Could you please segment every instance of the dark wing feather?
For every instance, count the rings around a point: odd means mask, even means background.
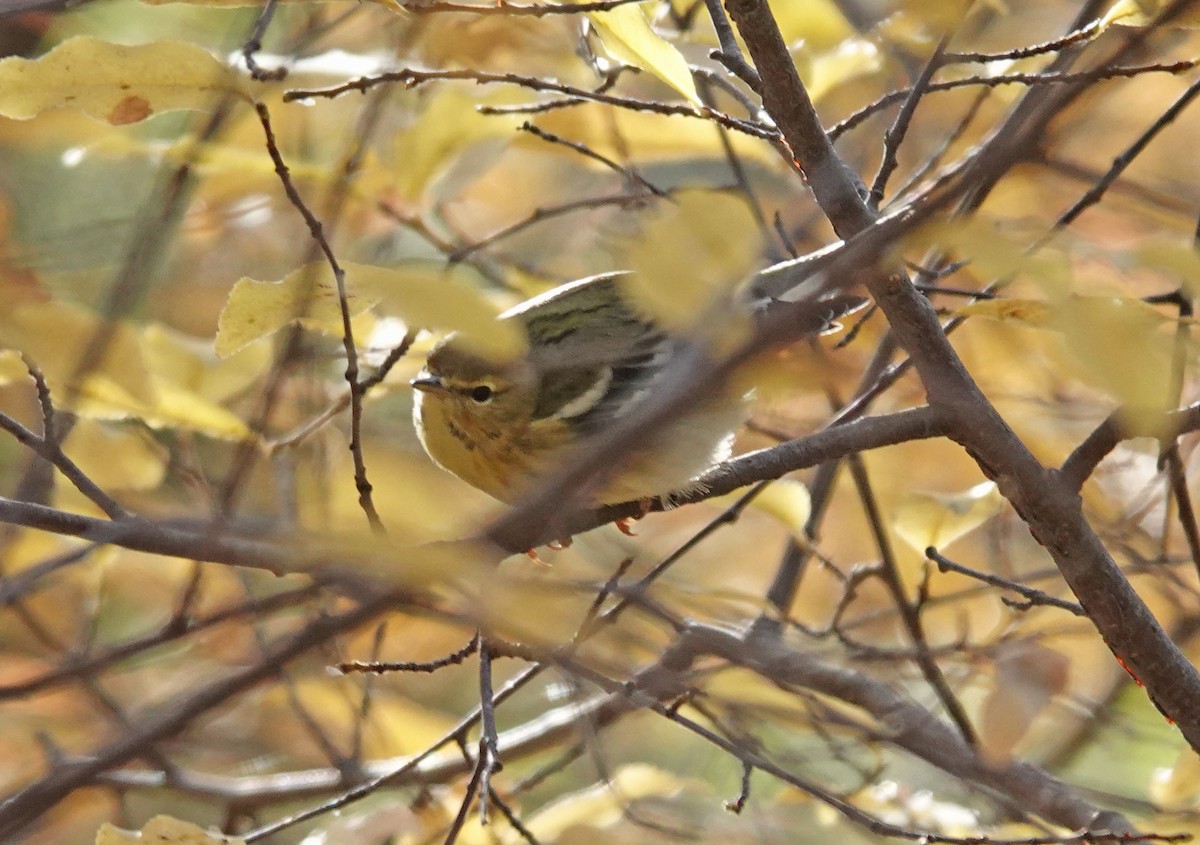
[[[523,319],[532,340],[531,362],[542,378],[535,418],[559,416],[586,433],[604,428],[652,385],[672,356],[678,344],[650,320],[634,312],[622,297],[615,276],[602,276],[559,290],[527,311],[512,314]]]

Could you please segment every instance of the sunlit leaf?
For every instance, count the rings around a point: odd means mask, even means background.
[[[1018,277],[1034,278],[1048,292],[1066,295],[1072,278],[1071,266],[1063,252],[1052,247],[1031,250],[1035,236],[1023,232],[1012,225],[981,217],[966,220],[960,219],[933,222],[920,227],[905,239],[906,249],[945,250],[953,258],[967,262],[964,269],[986,283]]]
[[[720,135],[706,122],[679,116],[665,116],[653,113],[615,110],[603,104],[588,103],[569,109],[560,109],[539,116],[537,125],[546,131],[571,139],[611,159],[635,158],[638,162],[675,161],[690,158],[725,159]],[[779,158],[772,148],[756,139],[737,133],[728,133],[727,138],[737,156],[744,162],[767,166],[774,164]],[[579,160],[576,152],[560,145],[550,145],[522,132],[514,143],[534,149],[543,154],[558,154]]]
[[[789,478],[775,480],[751,500],[749,507],[759,511],[782,523],[798,539],[805,539],[804,528],[811,513],[811,497],[807,486],[798,480]],[[747,491],[739,490],[710,500],[710,503],[725,506],[738,500]]]
[[[1130,414],[1143,418],[1139,423],[1154,420],[1174,402],[1170,393],[1171,353],[1171,336],[1158,330],[1173,319],[1138,299],[1130,297],[1076,297],[1064,303],[1056,316],[1056,327],[1064,333],[1067,346],[1085,378],[1120,401]]]
[[[823,51],[834,48],[844,40],[855,35],[855,29],[847,20],[834,0],[806,0],[804,4],[792,3],[773,3],[772,10],[781,33],[788,44],[800,41],[812,49]]]
[[[8,385],[29,378],[28,370],[19,353],[14,350],[0,350],[0,385]]]
[[[953,312],[965,316],[980,316],[1001,321],[1011,321],[1039,328],[1044,328],[1052,325],[1054,309],[1052,305],[1044,300],[1009,298],[995,298],[975,301],[955,308]]]
[[[1166,810],[1185,809],[1192,809],[1200,797],[1200,758],[1191,747],[1182,749],[1173,766],[1156,770],[1149,786],[1149,797],[1160,807]]]
[[[875,32],[887,43],[903,47],[915,52],[925,49],[930,49],[944,36],[960,26],[971,5],[970,0],[953,0],[949,3],[942,0],[907,0],[875,28]]]
[[[210,402],[222,402],[245,392],[266,372],[271,362],[270,350],[260,345],[252,345],[224,359],[215,356],[210,342],[187,336],[156,322],[145,327],[142,332],[142,348],[145,359],[161,388],[164,382],[177,388],[187,390]]]
[[[1149,268],[1167,272],[1174,276],[1185,285],[1194,297],[1200,292],[1200,253],[1190,242],[1181,242],[1175,239],[1167,240],[1160,239],[1138,244],[1130,253],[1130,262],[1134,268]]]
[[[258,281],[245,276],[235,283],[220,314],[214,348],[218,357],[225,358],[243,349],[249,344],[298,321],[309,328],[335,334],[342,330],[342,313],[336,284],[330,266],[324,262],[315,262],[292,271],[279,281]],[[369,294],[355,267],[345,265],[347,293],[347,312],[353,318],[378,303],[380,296]]]
[[[1169,391],[1174,335],[1161,329],[1181,323],[1178,318],[1135,297],[1070,295],[1052,300],[1009,299],[977,302],[958,308],[957,313],[986,317],[1054,331],[1061,334],[1073,367],[1086,382],[1108,393],[1121,403],[1134,429],[1146,432],[1174,400]],[[1190,343],[1185,351],[1190,358],[1195,354]]]
[[[657,34],[651,26],[640,4],[627,4],[607,11],[587,13],[595,27],[606,50],[618,61],[640,68],[650,73],[684,96],[691,103],[698,106],[701,102],[686,61],[676,47]]]
[[[500,140],[506,143],[517,137],[514,128],[521,121],[517,116],[483,115],[477,110],[481,104],[506,102],[513,99],[496,93],[483,98],[476,92],[458,88],[441,88],[427,100],[421,114],[413,124],[396,135],[393,142],[395,172],[401,196],[412,201],[418,199],[434,179],[442,175],[456,163],[463,164],[474,179],[485,169],[479,148],[480,141]],[[443,185],[440,194],[453,196],[456,192],[454,188]],[[463,158],[468,147],[472,150],[469,157]]]
[[[180,428],[198,432],[221,439],[238,440],[248,437],[251,432],[245,421],[232,412],[190,390],[184,389],[172,383],[156,379],[157,391],[157,401],[153,406],[145,408],[131,407],[128,416],[135,416],[154,429],[171,429]]]
[[[123,395],[143,404],[152,405],[156,400],[148,369],[142,355],[137,332],[131,326],[118,322],[107,326],[102,318],[83,307],[59,301],[29,301],[10,308],[0,309],[0,344],[25,353],[42,370],[61,401],[67,397],[69,385],[86,369],[89,377],[80,388],[85,395]],[[95,355],[89,347],[93,339],[104,336],[102,355]],[[84,354],[89,356],[84,369]]]
[[[761,238],[750,209],[742,199],[731,194],[715,194],[705,191],[679,191],[670,202],[660,203],[645,213],[636,238],[627,249],[625,263],[634,272],[619,281],[637,306],[675,331],[696,333],[704,323],[712,324],[716,309],[727,304],[729,295],[753,267],[759,254]],[[727,324],[733,315],[724,307],[720,318]]]
[[[73,108],[116,125],[138,122],[158,113],[179,109],[211,109],[220,94],[233,94],[248,100],[238,74],[195,44],[163,41],[133,46],[111,44],[85,35],[65,41],[37,60],[14,57],[0,61],[0,116],[26,120],[52,108]]]
[[[171,845],[245,845],[245,841],[242,837],[225,836],[213,830],[203,828],[195,824],[164,815],[154,816],[140,831],[123,830],[106,823],[100,827],[95,840],[95,845]]]
[[[495,319],[501,311],[465,279],[463,272],[429,264],[413,263],[394,269],[358,264],[345,264],[348,311],[354,317],[381,303],[411,326],[463,332],[463,342],[490,356],[499,358],[515,355],[522,350],[523,336],[518,326]],[[342,330],[342,315],[332,271],[325,262],[318,262],[293,270],[279,282],[266,282],[243,278],[235,284],[219,317],[215,348],[218,356],[226,357],[296,321],[310,328],[338,335]]]
[[[984,702],[979,723],[982,754],[998,764],[1010,758],[1016,745],[1028,732],[1035,720],[1066,687],[1071,663],[1066,656],[1033,641],[1020,640],[1001,644],[996,657],[994,686]]]
[[[146,490],[156,488],[164,477],[168,455],[166,450],[143,431],[128,425],[118,425],[80,418],[72,428],[64,444],[64,449],[86,475],[104,489]]]
[[[627,811],[627,803],[634,799],[677,794],[684,786],[684,782],[674,774],[646,764],[633,764],[624,766],[614,773],[610,783],[601,784],[564,797],[547,805],[527,820],[527,825],[538,841],[555,842],[561,834],[574,827],[603,828],[621,820]]]
[[[1122,26],[1146,26],[1154,23],[1172,5],[1162,0],[1118,0],[1102,18],[1102,26],[1106,27],[1114,24]],[[1185,5],[1180,12],[1173,14],[1167,25],[1172,27],[1193,28],[1200,25],[1200,11],[1190,5]]]
[[[841,84],[879,72],[884,64],[879,48],[874,41],[864,38],[846,39],[831,50],[815,54],[810,58],[808,74],[805,80],[811,97],[816,101]]]
[[[930,546],[941,549],[978,527],[999,512],[1003,506],[1004,500],[993,482],[987,481],[976,485],[965,491],[955,494],[908,492],[902,495],[892,512],[892,525],[897,534],[915,549],[922,552]]]

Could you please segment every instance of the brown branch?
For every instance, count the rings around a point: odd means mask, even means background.
[[[1072,490],[1078,491],[1104,458],[1124,440],[1145,437],[1173,439],[1183,434],[1200,430],[1200,402],[1178,411],[1168,413],[1160,420],[1152,422],[1148,421],[1146,426],[1134,425],[1131,420],[1143,421],[1142,415],[1132,415],[1124,409],[1119,409],[1111,414],[1080,443],[1065,460],[1058,471],[1059,478]]]
[[[885,415],[866,418],[834,427],[766,449],[740,456],[714,468],[700,477],[696,491],[672,496],[670,502],[655,500],[648,505],[651,512],[702,501],[760,482],[780,478],[790,472],[808,468],[854,453],[915,440],[943,436],[948,430],[931,408],[923,407]],[[504,548],[510,551],[519,551],[551,540],[582,532],[606,523],[638,515],[647,511],[645,502],[631,502],[570,514],[559,514],[553,528],[536,533],[515,532]]]
[[[847,463],[864,509],[881,559],[879,574],[889,592],[914,648],[914,659],[922,674],[957,728],[964,742],[974,747],[978,740],[975,730],[965,709],[949,685],[932,652],[926,636],[919,604],[908,599],[897,561],[864,464],[860,456],[856,454],[849,456]]]
[[[593,2],[566,2],[559,4],[524,4],[498,0],[494,3],[482,4],[447,2],[440,0],[416,0],[412,2],[395,2],[396,7],[413,14],[458,13],[488,15],[540,17],[561,14],[578,14],[608,11],[618,7],[644,0],[593,0]]]
[[[762,95],[765,108],[775,121],[814,195],[839,236],[845,239],[867,227],[874,218],[864,199],[866,190],[857,176],[840,158],[822,127],[766,0],[726,0],[726,8],[745,42],[762,82]]]
[[[1040,85],[1065,85],[1115,79],[1131,78],[1150,73],[1165,73],[1176,75],[1195,68],[1200,62],[1192,59],[1171,63],[1161,63],[1124,67],[1107,67],[1075,73],[1047,71],[1032,73],[1015,73],[990,76],[982,75],[928,84],[925,90],[930,93],[942,92],[967,87],[979,86],[993,88],[1005,85],[1020,84],[1029,86]],[[835,140],[860,124],[869,117],[890,106],[905,101],[913,91],[908,87],[892,91],[878,98],[842,120],[829,129],[829,136]]]
[[[1048,550],[1110,649],[1146,687],[1152,701],[1175,722],[1193,748],[1200,749],[1200,714],[1193,704],[1200,699],[1200,675],[1170,639],[1116,565],[1084,517],[1076,491],[1057,474],[1041,465],[983,395],[946,337],[931,305],[905,278],[874,275],[864,280],[921,375],[931,405],[946,413],[953,423],[953,435],[989,477],[994,479],[1038,541]],[[764,81],[764,103],[793,149],[813,156],[811,170],[841,184],[817,184],[809,173],[815,196],[836,231],[858,232],[871,222],[870,209],[849,201],[858,189],[857,179],[830,159],[828,142],[764,0],[729,0],[729,7]],[[1042,127],[1085,89],[1078,84],[1059,89],[1056,95],[1026,100],[1013,112],[1022,118],[1010,121],[979,150],[958,177],[965,207],[974,207],[1039,138]],[[1140,30],[1119,44],[1100,72],[1147,36]],[[1188,4],[1178,0],[1163,10],[1163,16],[1175,16]]]
[[[136,725],[86,758],[60,763],[49,773],[10,797],[0,808],[0,839],[11,840],[50,806],[54,805],[76,789],[93,784],[101,773],[122,765],[142,754],[157,743],[176,735],[201,715],[225,704],[239,693],[277,674],[288,661],[323,643],[335,634],[358,627],[392,608],[402,596],[392,593],[382,593],[372,600],[344,613],[316,619],[299,633],[275,645],[258,663],[206,684],[202,689],[177,699],[154,714],[143,716]]]
[[[353,459],[355,484],[359,494],[359,504],[373,530],[380,534],[384,530],[382,521],[374,504],[362,449],[361,431],[363,392],[359,379],[358,352],[354,337],[352,319],[345,273],[325,235],[323,224],[308,207],[295,185],[277,144],[267,107],[258,102],[256,111],[263,130],[267,150],[288,200],[302,216],[313,240],[327,261],[334,277],[340,311],[343,346],[346,357],[345,379],[349,386],[351,417],[351,434],[350,451]]]
[[[409,68],[356,79],[336,86],[318,89],[295,89],[284,92],[283,101],[290,102],[315,98],[331,98],[354,91],[364,92],[378,85],[394,82],[413,87],[432,81],[441,80],[469,81],[479,85],[502,84],[526,88],[533,91],[545,91],[565,94],[571,97],[638,111],[716,121],[722,125],[753,137],[770,140],[776,136],[773,130],[745,120],[738,119],[710,108],[697,108],[693,106],[617,96],[587,90],[546,79],[510,73],[493,73],[467,69],[425,71]]]
[[[1026,600],[1021,610],[1036,605],[1045,605],[1065,610],[1077,616],[1085,617],[1086,613],[1078,603],[1064,600],[1032,587],[988,573],[968,568],[945,557],[932,547],[928,547],[925,552],[927,558],[935,562],[940,572],[955,572],[999,588],[1016,592]]]

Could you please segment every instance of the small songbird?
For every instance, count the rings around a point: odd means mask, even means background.
[[[619,273],[594,276],[560,286],[506,311],[499,319],[519,321],[527,336],[527,352],[515,361],[499,364],[470,351],[453,335],[435,347],[415,381],[414,423],[423,446],[435,463],[497,499],[511,503],[557,467],[580,441],[604,429],[661,385],[670,363],[687,341],[668,333],[634,307],[622,290]],[[691,489],[698,475],[729,456],[734,432],[748,414],[747,396],[737,389],[721,385],[662,428],[647,434],[631,452],[619,456],[617,470],[585,499],[595,505],[650,498]],[[839,305],[831,318],[848,310]]]

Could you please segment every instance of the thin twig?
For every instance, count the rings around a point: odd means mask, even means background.
[[[1180,115],[1186,107],[1200,92],[1200,78],[1191,84],[1159,117],[1113,160],[1111,166],[1090,189],[1057,218],[1052,230],[1056,230],[1070,225],[1083,211],[1100,201],[1107,190],[1148,145],[1153,138]]]
[[[1037,605],[1051,606],[1067,611],[1076,616],[1086,618],[1087,614],[1079,603],[1061,599],[1040,590],[988,573],[972,569],[952,561],[941,554],[932,546],[925,550],[926,557],[935,562],[941,572],[954,572],[980,581],[984,583],[1017,593],[1026,599],[1025,608]]]
[[[395,7],[414,14],[461,13],[482,15],[523,16],[541,17],[549,15],[568,14],[578,14],[609,11],[617,7],[645,0],[593,0],[589,2],[565,2],[561,4],[548,4],[534,3],[530,4],[514,3],[503,0],[488,4],[480,4],[449,2],[441,0],[399,0],[394,3]]]
[[[622,176],[632,185],[637,185],[654,195],[661,198],[665,198],[669,196],[668,192],[656,186],[629,168],[619,164],[582,143],[571,141],[541,129],[527,121],[517,128],[549,143],[564,146],[602,164]]]
[[[1117,67],[1104,67],[1093,70],[1078,72],[1054,72],[1002,74],[992,76],[980,75],[954,80],[932,83],[927,88],[927,92],[940,92],[975,86],[993,87],[1014,84],[1031,85],[1062,85],[1111,79],[1130,78],[1149,73],[1166,73],[1176,75],[1196,67],[1200,61],[1190,60],[1171,63],[1155,63],[1135,66]],[[828,130],[829,137],[834,140],[857,126],[872,115],[896,103],[904,101],[911,93],[911,88],[902,88],[884,95],[845,118]]]
[[[716,121],[730,128],[756,138],[771,139],[775,137],[774,130],[708,108],[700,109],[693,106],[609,95],[590,91],[551,80],[511,73],[494,73],[467,69],[427,71],[407,68],[368,77],[363,77],[335,86],[317,89],[296,89],[285,92],[282,99],[286,102],[316,98],[333,98],[349,92],[364,92],[376,86],[392,82],[400,83],[407,87],[414,87],[431,81],[444,80],[470,81],[480,85],[499,84],[512,85],[536,91],[548,91],[567,95],[571,97],[638,111]]]
[[[341,314],[343,347],[346,355],[345,378],[349,386],[351,415],[351,442],[350,447],[355,469],[355,482],[359,495],[359,502],[374,532],[381,533],[384,529],[382,521],[374,505],[372,494],[372,486],[368,480],[361,440],[362,392],[359,380],[358,354],[353,332],[352,315],[344,270],[325,236],[323,224],[308,207],[294,185],[288,168],[278,147],[266,104],[257,103],[256,112],[263,129],[267,149],[285,193],[292,204],[302,216],[314,241],[330,266],[335,281]]]
[[[943,37],[926,63],[919,77],[909,89],[909,93],[891,125],[884,133],[883,151],[880,164],[868,196],[868,202],[875,210],[880,207],[886,188],[887,182],[898,165],[898,151],[907,134],[917,107],[930,86],[933,76],[942,65],[942,56],[948,37]]]
[[[262,49],[262,39],[273,17],[279,0],[266,0],[258,18],[255,23],[251,34],[243,46],[242,53],[244,60],[252,78],[261,82],[279,81],[285,78],[288,72],[287,68],[283,66],[270,70],[266,70],[259,66],[254,55]]]
[[[381,662],[373,660],[369,662],[351,661],[338,664],[338,670],[347,674],[359,673],[373,675],[395,672],[408,672],[431,673],[450,665],[459,665],[478,650],[480,641],[478,635],[474,635],[464,646],[445,656],[434,660],[422,662]]]
[[[978,738],[963,705],[951,689],[942,671],[930,651],[918,605],[908,599],[896,559],[861,455],[854,454],[847,457],[846,461],[868,521],[882,563],[879,574],[890,593],[915,650],[915,660],[923,675],[967,744],[973,747],[978,744]]]
[[[718,38],[720,49],[709,51],[709,57],[719,62],[728,70],[743,81],[754,91],[761,92],[761,80],[756,70],[746,60],[738,43],[720,0],[704,0],[708,14]]]

